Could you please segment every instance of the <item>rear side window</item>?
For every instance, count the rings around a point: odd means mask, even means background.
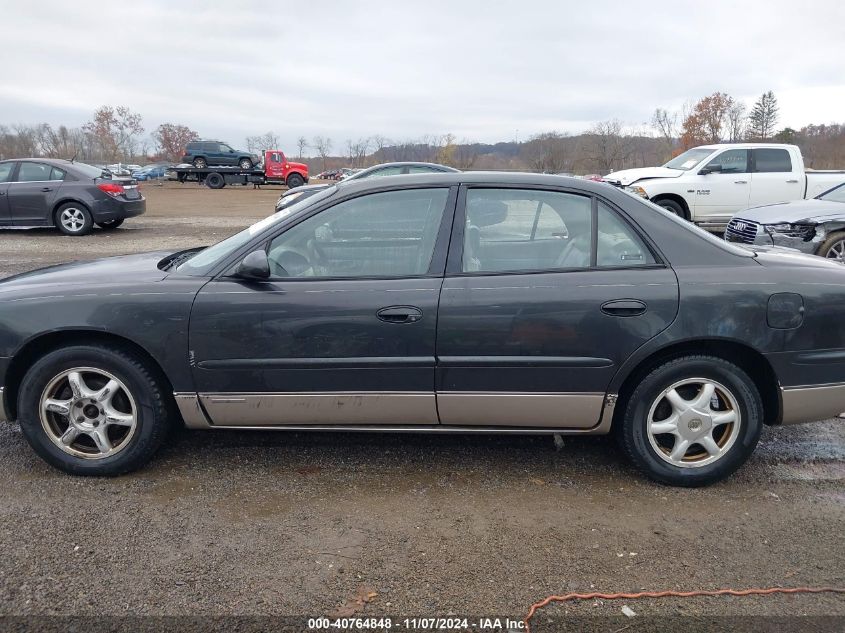
[[[64,180],[66,173],[62,170],[53,166],[50,173],[50,180]]]
[[[197,151],[201,148],[202,144],[200,143],[192,142],[187,144],[186,149],[187,152],[192,152]]]
[[[21,162],[18,174],[17,182],[28,182],[47,181],[51,180],[51,166],[45,164],[28,162]]]
[[[597,266],[601,267],[649,265],[656,263],[653,255],[633,229],[613,211],[603,203],[599,202],[598,211]]]
[[[219,147],[219,144],[215,143],[203,143],[202,146],[202,151],[209,152],[217,152]]]
[[[792,172],[792,167],[791,159],[788,151],[784,149],[766,148],[762,148],[753,150],[754,160],[755,165],[754,172]]]
[[[0,166],[0,183],[7,182],[9,181],[13,167],[14,167],[14,163],[2,163]]]

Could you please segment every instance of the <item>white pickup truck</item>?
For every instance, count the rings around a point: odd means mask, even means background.
[[[801,151],[797,146],[784,144],[743,143],[739,144],[718,144],[695,147],[681,154],[661,167],[640,168],[617,171],[605,176],[605,180],[622,187],[710,230],[722,231],[733,214],[750,207],[811,198],[845,181],[845,171],[819,171],[805,170]]]

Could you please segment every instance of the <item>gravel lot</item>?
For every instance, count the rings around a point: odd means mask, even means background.
[[[560,451],[545,437],[438,437],[403,435],[180,431],[145,471],[114,479],[74,479],[49,468],[29,450],[16,426],[0,423],[0,615],[327,615],[346,603],[363,615],[524,615],[531,604],[549,594],[570,591],[639,591],[643,589],[845,585],[845,421],[834,421],[766,431],[750,463],[728,482],[701,490],[670,489],[651,484],[633,472],[608,438],[568,438]],[[114,232],[73,239],[47,230],[0,230],[0,277],[63,261],[211,243],[270,213],[280,190],[230,187],[220,191],[172,183],[163,186],[143,185],[149,212]],[[645,600],[625,603],[641,615],[845,614],[844,596],[829,595]],[[545,608],[537,624],[552,614],[619,615],[622,602],[587,602]],[[361,606],[353,601],[361,587],[377,594]]]

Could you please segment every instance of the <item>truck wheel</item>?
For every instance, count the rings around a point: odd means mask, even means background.
[[[162,444],[170,428],[172,420],[168,415],[167,390],[148,363],[132,354],[119,348],[95,345],[75,345],[50,352],[38,360],[27,373],[20,390],[20,426],[25,438],[35,451],[51,465],[70,474],[104,476],[121,474],[141,467]]]
[[[304,178],[298,173],[294,173],[288,177],[286,182],[287,186],[291,189],[299,187],[305,184]]]
[[[252,169],[253,165],[252,161],[248,158],[244,158],[240,160],[239,165],[241,169],[247,170]]]
[[[628,398],[619,435],[623,449],[638,468],[651,479],[667,485],[693,487],[714,483],[730,475],[746,461],[756,446],[762,429],[763,408],[759,391],[748,375],[736,365],[717,357],[694,355],[674,359],[659,366],[642,379]]]
[[[196,157],[193,162],[193,166],[198,169],[205,169],[208,165],[207,161],[206,159],[201,157]]]
[[[221,189],[226,186],[225,179],[221,174],[217,173],[211,173],[206,177],[205,181],[207,186],[212,189]]]
[[[839,260],[840,261],[845,261],[845,232],[836,232],[829,235],[819,248],[816,254],[822,257]]]
[[[93,219],[90,212],[83,204],[75,203],[67,203],[59,207],[55,213],[55,225],[64,235],[79,236],[90,234],[93,228]]]
[[[662,199],[654,203],[683,219],[688,219],[681,204],[673,200],[669,199]]]

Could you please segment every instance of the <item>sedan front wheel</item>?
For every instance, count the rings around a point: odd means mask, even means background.
[[[748,458],[756,445],[762,429],[763,410],[759,392],[755,384],[741,368],[723,359],[706,356],[688,356],[670,361],[651,371],[639,384],[628,399],[620,435],[624,449],[635,464],[649,477],[664,484],[689,487],[706,485],[723,479],[740,467]]]
[[[115,475],[131,471],[143,465],[161,445],[170,426],[165,401],[165,391],[147,363],[129,352],[116,348],[83,345],[62,348],[49,353],[36,362],[24,377],[19,398],[19,419],[23,433],[33,449],[51,465],[70,474],[95,475]]]

